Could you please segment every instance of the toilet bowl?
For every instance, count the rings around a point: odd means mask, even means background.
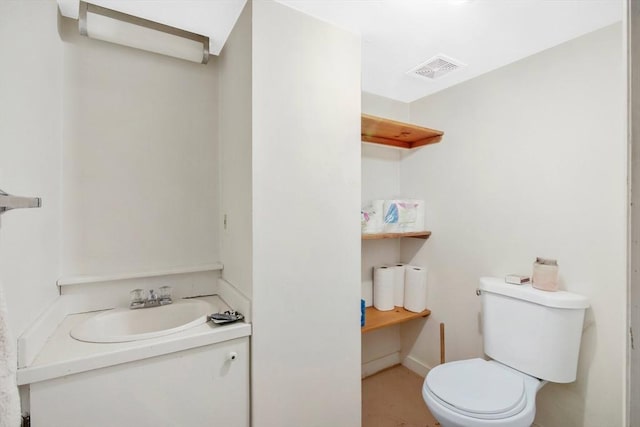
[[[479,358],[446,363],[433,368],[425,379],[422,391],[423,397],[432,414],[443,427],[486,427],[490,426],[511,427],[530,427],[535,417],[535,400],[537,392],[546,382],[530,376],[494,361],[487,361]]]

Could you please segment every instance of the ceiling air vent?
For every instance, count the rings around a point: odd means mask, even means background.
[[[465,64],[443,55],[437,55],[407,72],[407,74],[413,75],[434,80],[439,78],[449,73],[465,66]]]

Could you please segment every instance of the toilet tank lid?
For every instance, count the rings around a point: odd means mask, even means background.
[[[487,277],[480,278],[480,290],[484,292],[489,292],[523,300],[553,308],[574,309],[585,309],[589,307],[589,300],[584,296],[564,291],[560,291],[552,292],[535,289],[529,284],[522,285],[506,284],[503,278]]]

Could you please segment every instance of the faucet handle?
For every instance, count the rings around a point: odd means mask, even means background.
[[[143,306],[146,298],[146,293],[144,289],[135,289],[130,292],[130,307],[138,307]]]
[[[172,288],[169,286],[163,286],[159,288],[159,296],[160,304],[164,305],[172,303]]]

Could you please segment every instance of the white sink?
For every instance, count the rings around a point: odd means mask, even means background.
[[[80,341],[100,343],[109,343],[133,341],[153,338],[182,331],[207,322],[207,316],[218,311],[214,305],[202,300],[190,299],[176,301],[169,305],[139,309],[118,308],[99,313],[72,328],[70,332],[71,337]]]

